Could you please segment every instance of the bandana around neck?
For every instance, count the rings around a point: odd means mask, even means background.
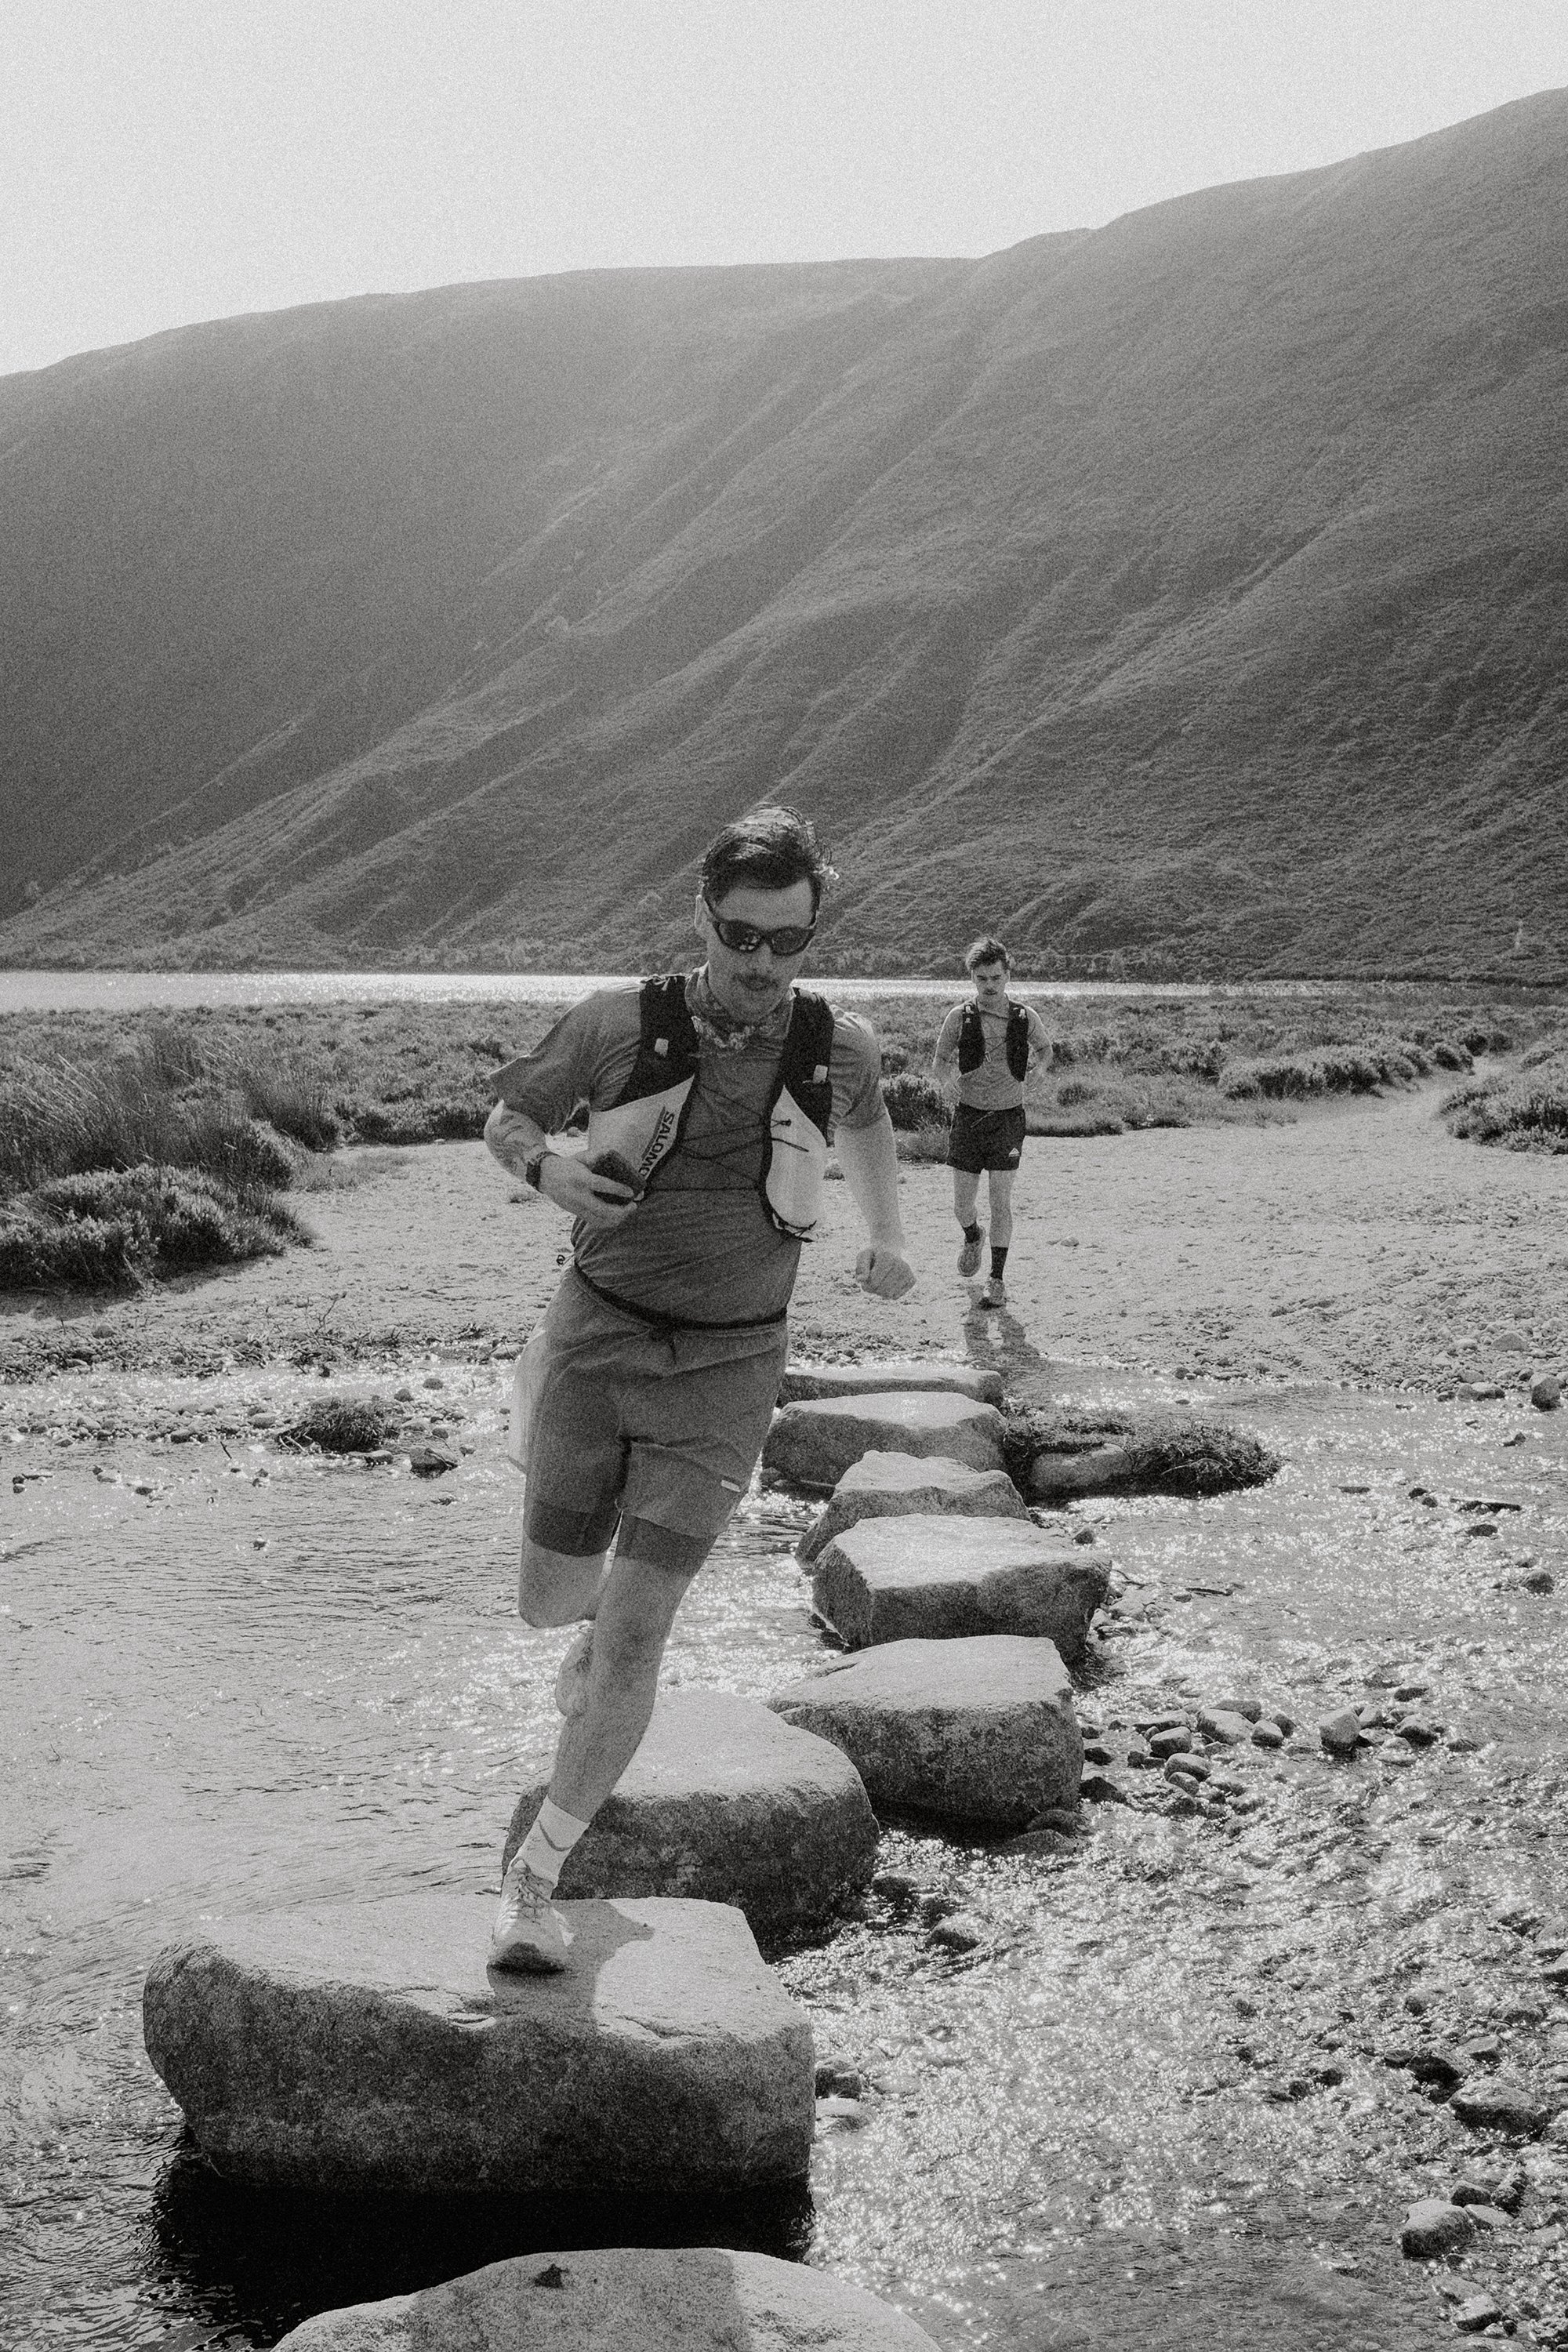
[[[742,1024],[720,1003],[712,992],[705,965],[697,971],[688,992],[689,1008],[701,1045],[721,1052],[742,1051],[755,1039],[776,1034],[788,1024],[790,998],[760,1023]]]

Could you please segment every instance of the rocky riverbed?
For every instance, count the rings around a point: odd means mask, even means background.
[[[1271,1486],[1215,1501],[1083,1500],[1059,1517],[1111,1554],[1117,1588],[1079,1693],[1101,1790],[1077,1830],[959,1841],[889,1824],[865,1916],[776,1960],[816,2027],[821,2096],[809,2197],[727,2211],[315,2215],[227,2191],[193,2165],[140,2046],[139,1990],[148,1959],[195,1923],[244,1908],[494,1882],[521,1758],[546,1726],[554,1638],[527,1635],[510,1612],[519,1486],[499,1456],[501,1372],[514,1336],[548,1291],[563,1236],[464,1150],[408,1155],[314,1210],[322,1246],[282,1265],[82,1315],[9,1318],[0,1636],[12,1654],[3,1744],[7,1801],[5,2314],[29,2345],[267,2345],[310,2308],[398,2290],[523,2245],[717,2238],[807,2256],[904,2306],[949,2347],[1250,2344],[1269,2330],[1300,2346],[1427,2347],[1465,2326],[1568,2344],[1568,2019],[1560,1712],[1568,1586],[1568,1414],[1531,1409],[1528,1380],[1552,1368],[1550,1267],[1531,1305],[1522,1220],[1559,1235],[1563,1163],[1486,1162],[1437,1132],[1419,1188],[1501,1164],[1512,1224],[1488,1224],[1449,1346],[1405,1391],[1348,1386],[1260,1347],[1281,1286],[1277,1231],[1233,1208],[1228,1297],[1256,1295],[1247,1380],[1192,1376],[1198,1344],[1154,1352],[1151,1306],[1125,1349],[1110,1343],[1134,1267],[1101,1266],[1102,1347],[1083,1344],[1091,1284],[1056,1287],[1064,1244],[1112,1231],[1076,1146],[1039,1156],[1010,1272],[1014,1314],[978,1318],[952,1273],[941,1171],[908,1171],[909,1218],[928,1280],[904,1318],[842,1291],[841,1241],[813,1258],[800,1321],[832,1353],[940,1351],[997,1361],[1014,1389],[1079,1409],[1224,1411],[1284,1457]],[[687,1604],[668,1664],[680,1680],[764,1697],[822,1658],[795,1544],[810,1505],[759,1488]],[[280,1437],[329,1388],[396,1402],[400,1441],[369,1468],[293,1453]],[[1213,1244],[1188,1136],[1168,1139],[1159,1316],[1178,1326]],[[1399,2251],[1409,2208],[1458,2191],[1472,2220],[1454,2252],[1426,2259]],[[1141,1155],[1121,1197],[1126,1234],[1156,1194],[1161,1137],[1094,1148]],[[1202,1728],[1228,1700],[1293,1723],[1277,1746]],[[1378,1156],[1337,1116],[1296,1142],[1372,1170]],[[1481,1347],[1490,1264],[1525,1349]],[[1203,1766],[1180,1786],[1154,1753],[1163,1727]],[[1344,1231],[1386,1213],[1363,1192],[1342,1202]],[[1437,1395],[1468,1372],[1500,1396]],[[414,1475],[418,1444],[456,1466]],[[1305,1231],[1289,1280],[1312,1281]],[[1334,1753],[1319,1727],[1355,1712]]]

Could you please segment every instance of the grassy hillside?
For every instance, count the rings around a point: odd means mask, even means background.
[[[1214,191],[979,261],[589,275],[357,301],[189,330],[0,383],[1,960],[627,965],[672,953],[687,936],[694,854],[717,824],[761,794],[789,796],[821,821],[843,870],[823,958],[850,971],[940,967],[984,921],[1043,971],[1472,973],[1535,981],[1568,975],[1568,95],[1557,92],[1334,169]]]

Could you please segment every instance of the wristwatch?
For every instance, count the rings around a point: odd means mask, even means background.
[[[524,1182],[532,1189],[540,1192],[542,1169],[545,1159],[552,1155],[548,1145],[542,1143],[525,1157],[522,1172]]]

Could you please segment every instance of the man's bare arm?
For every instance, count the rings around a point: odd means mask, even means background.
[[[868,1244],[857,1259],[856,1278],[873,1295],[891,1299],[900,1297],[913,1286],[916,1277],[909,1264],[899,1200],[899,1178],[896,1145],[890,1119],[884,1108],[877,1119],[865,1126],[837,1129],[835,1149],[868,1233]]]
[[[546,1150],[538,1175],[538,1189],[542,1196],[558,1207],[598,1228],[618,1225],[637,1202],[631,1187],[589,1168],[582,1154]],[[522,1179],[527,1160],[547,1144],[546,1131],[525,1112],[498,1101],[488,1120],[483,1137],[489,1150],[511,1174]]]

